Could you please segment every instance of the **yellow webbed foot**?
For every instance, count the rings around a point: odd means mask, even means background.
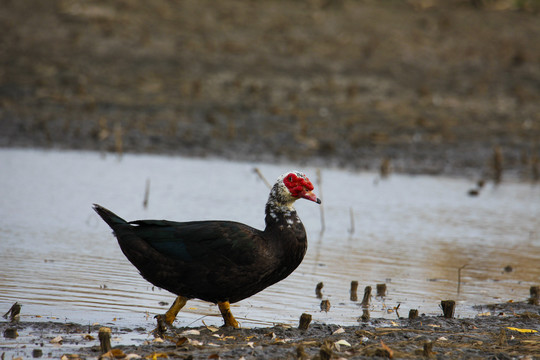
[[[163,337],[163,335],[166,331],[167,327],[171,327],[178,313],[186,304],[188,299],[182,296],[178,296],[175,300],[171,307],[169,308],[165,314],[160,314],[155,316],[157,321],[157,325],[156,329],[152,332],[158,337]]]
[[[167,311],[164,315],[165,320],[166,324],[170,326],[174,321],[175,320],[178,313],[186,304],[188,300],[186,297],[181,296],[177,296],[177,297],[171,307]]]
[[[225,324],[226,327],[240,328],[238,323],[232,314],[231,310],[230,309],[230,303],[227,301],[223,302],[218,302],[218,306],[223,317]]]

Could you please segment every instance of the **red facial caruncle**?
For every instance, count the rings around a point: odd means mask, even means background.
[[[313,184],[311,183],[309,179],[299,176],[294,173],[289,173],[283,180],[283,182],[289,191],[292,196],[298,198],[304,198],[315,202],[320,203],[320,201],[312,191],[314,188]]]

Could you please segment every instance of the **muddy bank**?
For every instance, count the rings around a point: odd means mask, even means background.
[[[415,173],[466,173],[478,176],[490,176],[494,147],[501,146],[505,173],[528,179],[538,177],[540,150],[540,44],[532,39],[540,38],[537,1],[452,1],[436,6],[430,1],[385,2],[367,1],[230,1],[217,3],[206,1],[80,1],[58,0],[45,3],[5,1],[0,17],[3,36],[0,42],[0,146],[49,147],[161,153],[273,161],[281,159],[317,164],[331,164],[353,168],[376,168],[388,157],[394,170]]]
[[[338,325],[313,324],[306,330],[299,330],[295,324],[253,329],[234,329],[207,327],[170,329],[163,338],[157,340],[150,334],[151,328],[122,328],[120,324],[104,324],[112,329],[112,348],[117,356],[127,355],[134,358],[223,359],[328,359],[332,358],[359,359],[386,358],[405,359],[409,358],[480,359],[533,359],[540,354],[540,307],[524,303],[506,303],[478,307],[479,315],[473,318],[457,319],[421,315],[413,320],[403,318],[360,320],[358,326],[342,327]],[[98,338],[99,324],[88,325],[54,322],[25,322],[16,324],[2,323],[0,327],[4,335],[0,348],[6,359],[18,357],[27,358],[31,356],[60,358],[64,355],[71,359],[100,357],[101,352]],[[18,338],[5,337],[9,329],[16,329]]]

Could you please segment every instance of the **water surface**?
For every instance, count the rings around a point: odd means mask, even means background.
[[[382,299],[373,296],[370,308],[372,317],[407,316],[409,309],[418,309],[420,313],[438,314],[440,299],[458,300],[457,317],[476,316],[471,305],[526,299],[530,285],[537,285],[540,276],[540,186],[508,182],[496,187],[488,184],[476,198],[466,195],[473,183],[472,179],[397,175],[381,181],[374,173],[359,173],[322,168],[322,188],[314,190],[323,196],[326,229],[322,235],[319,205],[299,200],[296,207],[308,232],[309,248],[304,262],[289,278],[250,298],[233,305],[233,312],[243,327],[267,326],[277,323],[296,325],[301,312],[311,313],[314,321],[354,325],[363,311],[359,304],[348,299],[351,280],[358,280],[360,299],[365,286],[387,283],[388,295]],[[122,326],[154,326],[153,315],[164,312],[175,296],[147,283],[122,254],[109,228],[91,209],[92,203],[99,203],[129,220],[154,218],[182,221],[209,219],[236,220],[262,229],[264,223],[264,207],[269,191],[253,170],[256,165],[270,181],[289,169],[302,169],[316,183],[316,170],[309,166],[242,163],[221,160],[126,154],[123,158],[91,152],[72,152],[2,149],[0,155],[0,312],[6,312],[15,300],[23,304],[23,319],[56,319],[86,323],[115,323]],[[216,305],[194,300],[179,315],[177,326],[222,325]],[[315,298],[315,285],[323,281],[323,298],[330,300],[332,307],[328,313],[319,311],[320,299]],[[151,183],[148,209],[142,206],[147,179]],[[464,265],[461,281],[461,293],[457,295],[458,269]],[[502,270],[508,265],[512,267],[511,273]]]

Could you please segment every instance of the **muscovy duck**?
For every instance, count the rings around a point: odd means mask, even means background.
[[[298,199],[303,198],[320,204],[321,200],[313,193],[314,186],[304,173],[293,171],[281,175],[272,187],[265,209],[266,230],[262,231],[241,223],[229,221],[205,221],[177,222],[162,220],[140,220],[128,222],[101,206],[94,203],[94,209],[112,229],[124,254],[146,280],[158,287],[165,289],[177,295],[176,300],[163,317],[166,324],[171,325],[179,312],[189,299],[195,298],[218,304],[226,326],[239,327],[230,310],[230,304],[245,299],[286,278],[299,266],[307,250],[307,238],[305,229],[292,204]]]

